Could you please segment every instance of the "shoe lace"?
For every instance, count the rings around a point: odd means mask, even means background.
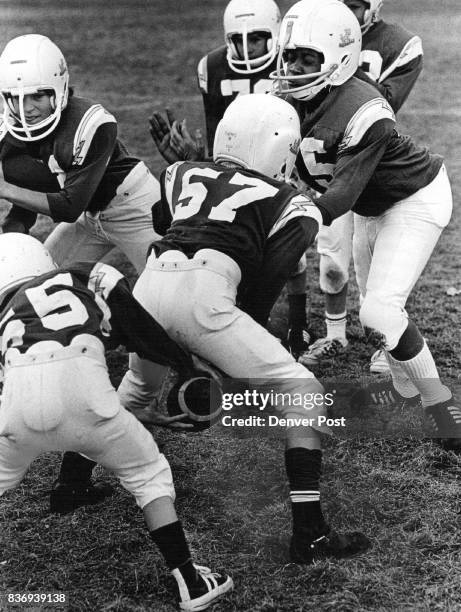
[[[200,576],[213,576],[214,578],[218,578],[222,576],[220,574],[216,572],[212,572],[211,569],[205,566],[197,565],[198,564],[193,564],[197,572]]]

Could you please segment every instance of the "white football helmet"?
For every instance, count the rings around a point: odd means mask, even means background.
[[[8,294],[13,290],[31,279],[56,269],[56,266],[51,257],[48,251],[40,241],[28,235],[20,233],[8,233],[0,235],[0,305]]]
[[[359,65],[362,38],[359,24],[353,13],[340,0],[301,0],[290,8],[282,21],[279,39],[278,69],[269,76],[279,84],[277,94],[291,94],[295,99],[308,100],[314,97],[327,86],[338,86],[352,77]],[[309,75],[287,75],[283,55],[285,51],[299,48],[311,49],[319,53],[322,59],[320,71]],[[301,86],[292,86],[295,81],[305,82]]]
[[[228,49],[227,58],[230,67],[236,72],[242,74],[252,74],[263,70],[269,66],[276,56],[277,50],[277,41],[281,18],[279,8],[273,0],[231,0],[224,11],[224,23],[225,41]],[[266,32],[269,36],[267,43],[267,52],[261,57],[250,59],[248,55],[248,46],[247,35],[252,32]],[[239,57],[238,51],[231,38],[236,34],[242,35],[243,49],[243,59]]]
[[[300,143],[300,123],[296,110],[287,102],[269,94],[248,94],[238,96],[228,107],[217,127],[213,150],[215,162],[233,162],[246,168],[255,170],[269,177],[279,180],[288,180],[291,175]]]
[[[35,34],[30,34],[15,38],[8,43],[0,57],[0,90],[4,103],[3,120],[8,131],[16,138],[23,141],[33,141],[46,137],[55,129],[67,104],[69,75],[65,58],[57,46],[47,37]],[[45,91],[52,93],[51,103],[53,111],[47,118],[37,124],[27,124],[24,109],[24,96],[38,92]],[[19,114],[15,112],[11,96],[19,96]]]
[[[361,0],[370,8],[367,8],[364,14],[363,23],[361,26],[362,33],[366,33],[373,23],[377,22],[379,18],[379,13],[381,8],[383,4],[383,0]]]

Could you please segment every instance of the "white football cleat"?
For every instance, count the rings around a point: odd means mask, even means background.
[[[383,349],[379,349],[371,356],[370,365],[370,369],[369,367],[371,373],[385,373],[390,371],[389,365],[387,360]]]
[[[337,338],[321,338],[315,341],[306,352],[305,352],[299,357],[298,362],[306,366],[314,366],[319,364],[322,360],[334,357],[344,351],[348,344],[347,339],[339,337]]]
[[[233,581],[231,577],[214,572],[206,567],[194,564],[197,574],[197,583],[192,587],[188,587],[179,569],[177,568],[172,570],[172,574],[176,580],[178,585],[180,600],[179,605],[181,610],[192,612],[198,612],[207,608],[216,602],[219,597],[233,588]]]

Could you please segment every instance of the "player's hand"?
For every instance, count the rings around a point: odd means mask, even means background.
[[[143,409],[137,409],[133,408],[130,410],[135,417],[141,422],[146,424],[159,426],[178,431],[186,431],[193,428],[192,424],[183,423],[182,421],[187,418],[187,414],[183,414],[172,416],[168,416],[160,412],[157,407],[156,403],[154,403]]]
[[[159,111],[154,111],[149,119],[150,129],[150,133],[158,150],[167,162],[172,163],[179,161],[183,161],[184,159],[172,145],[171,140],[171,127],[175,122],[174,113],[169,109],[165,109],[166,120]]]
[[[181,159],[187,161],[203,161],[205,158],[205,146],[202,133],[200,129],[196,129],[193,137],[190,133],[187,127],[187,122],[185,118],[182,122],[174,121],[171,128],[170,137],[170,141],[173,148],[181,155]]]

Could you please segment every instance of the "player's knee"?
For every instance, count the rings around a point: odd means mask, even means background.
[[[397,308],[391,304],[385,302],[373,294],[367,294],[362,303],[360,309],[359,317],[368,342],[377,348],[385,348],[389,349],[396,345],[396,339],[401,335],[401,331],[405,326],[405,314],[401,309]]]
[[[329,258],[322,258],[320,265],[320,286],[323,292],[333,294],[341,292],[349,279],[348,270]]]

